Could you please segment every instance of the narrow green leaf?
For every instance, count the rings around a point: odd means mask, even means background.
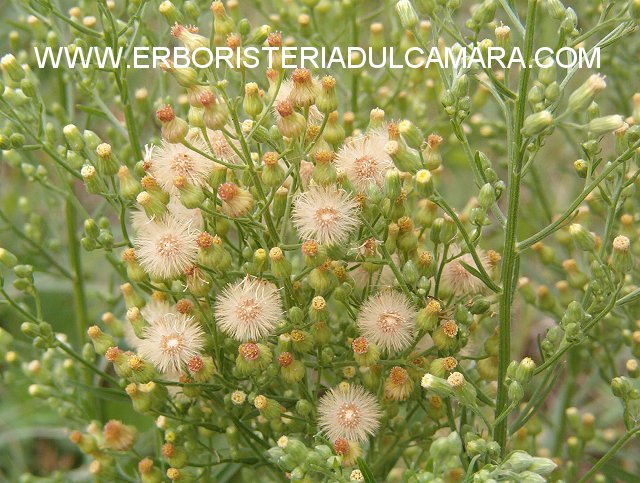
[[[376,481],[372,471],[367,463],[360,457],[357,460],[357,461],[359,468],[363,475],[365,483],[375,483]]]

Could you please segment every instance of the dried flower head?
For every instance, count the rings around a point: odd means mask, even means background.
[[[241,341],[256,340],[266,336],[271,333],[282,314],[282,302],[277,288],[273,284],[257,278],[246,277],[238,283],[228,285],[218,297],[215,306],[216,319],[221,330],[235,339]]]
[[[116,451],[126,451],[131,449],[132,447],[137,433],[135,428],[124,424],[120,421],[116,420],[110,420],[105,425],[103,431],[104,444],[109,448]]]
[[[306,240],[312,239],[322,244],[337,244],[345,242],[359,224],[357,217],[358,206],[354,199],[345,192],[334,187],[313,187],[297,197],[294,206],[292,220],[301,238]]]
[[[218,188],[218,195],[222,203],[222,209],[224,213],[233,218],[241,217],[247,215],[254,205],[254,199],[250,192],[240,187],[236,184],[231,182],[222,183]]]
[[[370,435],[374,434],[378,427],[381,414],[379,405],[375,397],[360,386],[349,385],[347,389],[333,388],[321,398],[318,404],[318,423],[321,429],[330,440],[334,441],[339,438],[344,438],[348,440],[363,441]]]
[[[364,337],[374,343],[383,350],[390,351],[399,351],[409,347],[412,341],[415,324],[416,311],[408,300],[403,294],[393,291],[383,291],[369,298],[363,305],[358,316],[357,324]]]
[[[413,390],[414,384],[407,370],[399,366],[395,366],[390,371],[389,376],[385,379],[384,386],[384,393],[386,398],[395,401],[403,401],[407,399]]]
[[[477,270],[476,264],[471,255],[467,253],[446,264],[442,272],[441,283],[442,288],[448,292],[458,295],[470,295],[478,293],[484,290],[485,286],[483,282],[468,271],[463,264],[464,263]],[[478,250],[478,255],[485,270],[490,270],[492,267],[491,261],[482,250]],[[452,247],[450,254],[455,255],[461,251],[456,247]]]
[[[196,243],[198,232],[192,228],[192,224],[173,215],[168,215],[159,220],[153,220],[141,225],[135,240],[136,251],[141,267],[154,278],[167,279],[176,278],[182,275],[188,267],[192,266],[196,258],[198,248]]]
[[[395,165],[384,149],[388,139],[386,131],[382,129],[369,132],[362,136],[354,138],[344,144],[338,153],[335,166],[342,169],[357,191],[364,192],[370,186],[382,186],[387,171]]]
[[[180,314],[167,313],[152,325],[146,327],[143,331],[143,339],[139,345],[138,352],[142,358],[151,362],[162,373],[174,372],[180,371],[183,365],[202,351],[204,344],[204,333],[201,327],[193,318]]]
[[[179,176],[183,177],[190,183],[197,186],[203,186],[212,172],[214,164],[211,160],[181,144],[175,144],[163,141],[160,145],[152,149],[150,157],[149,173],[155,178],[162,189],[168,192],[176,192],[174,185],[174,179]],[[192,139],[192,145],[200,151],[206,152],[208,147],[201,138]]]

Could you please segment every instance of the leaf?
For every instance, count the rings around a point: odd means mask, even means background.
[[[107,115],[102,111],[98,109],[83,105],[82,105],[77,104],[76,107],[78,109],[94,116],[99,117],[103,119],[109,119]]]
[[[375,483],[376,481],[372,471],[367,463],[360,457],[357,460],[357,461],[359,468],[363,475],[365,483]]]
[[[486,278],[482,276],[482,274],[475,268],[461,260],[459,260],[459,262],[470,274],[487,284]]]

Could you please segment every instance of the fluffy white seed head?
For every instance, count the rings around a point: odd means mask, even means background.
[[[318,404],[318,423],[320,428],[330,441],[334,441],[339,438],[344,438],[351,441],[365,441],[369,435],[373,435],[378,428],[381,414],[380,407],[375,397],[360,386],[349,385],[346,390],[336,387],[327,392],[320,400]]]
[[[446,264],[442,272],[441,281],[442,287],[449,292],[459,295],[475,294],[481,292],[485,286],[483,282],[472,274],[464,267],[463,263],[477,269],[477,266],[471,255],[467,253]],[[482,250],[478,250],[478,254],[481,262],[485,270],[490,270],[491,266],[490,260]],[[460,250],[456,247],[452,247],[450,251],[450,255],[456,255]]]
[[[295,202],[292,219],[295,226],[301,238],[307,240],[312,239],[322,244],[337,244],[345,242],[351,234],[359,225],[357,217],[358,204],[349,194],[334,187],[321,187],[315,186],[299,195]]]
[[[213,170],[214,165],[213,161],[181,144],[175,144],[164,141],[152,149],[149,156],[150,166],[149,173],[154,176],[162,189],[168,192],[175,192],[174,179],[179,176],[184,177],[190,183],[197,186],[203,186]],[[203,152],[209,151],[208,147],[200,137],[190,140],[194,147]]]
[[[216,319],[221,330],[235,339],[241,341],[255,341],[268,335],[272,332],[283,313],[281,298],[276,286],[263,280],[256,278],[247,277],[240,282],[228,285],[218,297],[215,306]]]
[[[138,353],[142,358],[151,362],[161,373],[170,373],[180,371],[182,366],[188,362],[193,356],[199,355],[203,348],[204,342],[204,333],[201,327],[193,318],[177,313],[167,313],[159,319],[152,325],[147,326],[143,331],[143,339],[139,342]]]
[[[399,351],[409,347],[413,339],[415,324],[416,311],[408,300],[403,294],[393,291],[383,291],[369,298],[363,305],[358,316],[357,323],[362,335],[382,349],[388,351]]]
[[[384,130],[375,130],[348,142],[339,151],[335,162],[337,167],[343,169],[346,175],[358,192],[365,192],[369,186],[382,186],[386,171],[394,166],[392,160],[384,149],[389,138]]]
[[[159,220],[149,221],[141,225],[135,240],[136,253],[143,269],[154,278],[167,279],[176,278],[182,275],[186,269],[193,265],[197,255],[198,247],[196,242],[198,231],[192,228],[192,224],[170,214]]]

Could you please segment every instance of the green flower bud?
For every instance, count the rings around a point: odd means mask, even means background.
[[[632,389],[632,385],[628,378],[623,376],[613,378],[611,382],[611,388],[614,395],[619,398],[627,399],[631,393]]]
[[[485,210],[491,206],[495,201],[495,192],[493,187],[490,183],[486,183],[486,184],[482,186],[479,193],[478,200],[480,204]]]
[[[597,94],[606,88],[606,83],[603,77],[598,74],[594,74],[589,77],[587,81],[571,94],[568,101],[568,108],[574,112],[579,112],[585,110],[592,102]]]
[[[32,322],[25,322],[21,324],[20,329],[22,333],[29,337],[34,338],[40,335],[40,330],[38,325]]]
[[[83,137],[76,126],[72,124],[67,124],[63,129],[63,133],[65,138],[71,149],[77,152],[81,152],[85,145],[85,141]]]
[[[303,115],[294,110],[294,104],[289,100],[284,100],[277,103],[276,110],[278,114],[277,119],[277,126],[278,130],[282,136],[293,139],[301,135],[305,132],[307,122]]]
[[[560,0],[547,0],[546,5],[547,10],[550,16],[556,20],[560,20],[564,18],[565,14],[565,8]]]
[[[129,199],[135,199],[142,189],[139,181],[134,178],[131,174],[129,170],[126,166],[122,166],[118,169],[117,173],[119,184],[120,193],[124,198]]]
[[[529,471],[537,474],[542,476],[546,476],[550,474],[557,468],[557,464],[548,458],[538,457],[533,457],[531,465],[529,467]]]
[[[578,175],[582,178],[586,178],[586,177],[588,173],[588,164],[585,160],[581,159],[579,159],[574,162],[574,168]]]
[[[396,169],[390,169],[385,173],[384,189],[385,197],[391,200],[396,200],[400,195],[401,191],[401,187],[400,172]]]
[[[437,395],[444,398],[449,397],[453,395],[453,391],[452,386],[448,384],[447,380],[439,377],[434,376],[433,374],[427,373],[422,377],[421,382],[421,386],[428,391],[432,392]]]
[[[346,135],[343,127],[340,123],[338,113],[336,110],[328,114],[328,121],[323,132],[322,136],[325,141],[334,147],[341,145],[344,140]]]
[[[524,451],[514,451],[502,464],[502,468],[513,471],[515,473],[520,473],[527,470],[533,462],[533,457]]]
[[[469,308],[470,313],[475,315],[482,314],[486,313],[489,309],[491,305],[490,301],[484,298],[479,298],[474,300],[472,304]]]
[[[272,357],[272,353],[268,346],[251,342],[241,344],[238,348],[238,355],[236,359],[236,368],[241,375],[254,374],[266,368],[271,363]]]
[[[420,149],[424,140],[424,137],[422,133],[411,121],[407,120],[403,120],[398,124],[398,128],[400,133],[408,146],[414,149]]]
[[[269,251],[269,256],[271,263],[271,270],[274,276],[279,279],[284,279],[288,280],[290,278],[292,270],[291,262],[286,259],[282,250],[278,247],[274,247]]]
[[[303,416],[307,416],[313,413],[314,407],[308,400],[304,399],[299,399],[296,403],[295,407],[297,412],[301,415]]]
[[[484,25],[492,21],[495,15],[496,8],[497,4],[496,0],[484,0],[474,11],[473,9],[472,18],[473,22],[479,27]]]
[[[25,71],[19,63],[13,54],[7,54],[0,59],[0,67],[3,72],[7,73],[10,78],[15,82],[19,82],[24,79],[25,75]]]
[[[274,420],[280,417],[280,404],[276,401],[268,398],[263,395],[259,395],[255,397],[253,403],[254,405],[261,415],[270,420]],[[290,446],[288,444],[287,448]],[[288,443],[291,444],[291,441]]]
[[[174,180],[174,186],[179,190],[181,203],[187,208],[192,209],[199,208],[202,204],[205,198],[205,194],[201,188],[189,182],[185,176],[177,176]]]
[[[158,10],[161,14],[166,20],[169,26],[172,26],[177,23],[180,24],[183,20],[181,13],[177,10],[174,4],[170,0],[165,0],[159,6]]]
[[[5,249],[0,247],[0,261],[5,267],[13,269],[18,263],[18,259],[14,254],[9,251]]]
[[[515,371],[514,379],[521,384],[525,384],[529,382],[533,376],[536,366],[535,362],[530,358],[526,357],[519,363]]]
[[[521,401],[524,396],[524,390],[521,384],[517,381],[512,381],[508,388],[508,397],[510,402],[515,403]]]
[[[263,104],[259,94],[259,88],[256,83],[250,82],[245,85],[245,95],[243,101],[243,108],[247,114],[253,118],[259,116],[263,109]]]
[[[386,152],[392,159],[397,168],[401,171],[410,172],[416,172],[420,167],[420,162],[416,152],[412,150],[407,149],[406,145],[402,142],[392,140],[387,142],[385,149]]]
[[[402,273],[405,280],[409,285],[413,285],[418,281],[419,275],[416,265],[412,260],[408,260],[402,268]]]
[[[614,270],[619,273],[624,273],[630,271],[633,266],[633,260],[630,248],[630,240],[625,236],[619,234],[614,240],[612,245],[613,249],[611,265]]]
[[[595,249],[596,243],[595,235],[585,229],[582,225],[576,223],[569,226],[569,232],[573,240],[576,245],[580,250],[590,252]]]
[[[554,121],[553,116],[549,111],[545,110],[529,115],[524,121],[522,130],[522,134],[526,136],[534,136],[540,133],[552,125]]]
[[[434,191],[433,176],[432,178],[431,172],[425,169],[421,169],[416,173],[415,178],[415,184],[416,190],[421,197],[428,198],[433,195]]]
[[[147,217],[151,219],[156,218],[162,217],[167,211],[166,204],[161,201],[158,196],[155,196],[146,191],[142,191],[137,195],[136,200],[144,210]]]
[[[2,94],[2,98],[11,106],[17,108],[25,105],[29,103],[29,98],[19,89],[14,89],[6,85]]]
[[[32,279],[33,277],[33,266],[31,265],[15,265],[13,268],[14,272],[17,277],[28,279]]]
[[[471,384],[467,382],[462,374],[458,372],[453,372],[447,379],[447,383],[449,384],[453,391],[454,396],[463,404],[472,407],[477,407],[477,396],[475,388]]]
[[[624,119],[621,115],[612,115],[600,117],[591,120],[587,125],[588,131],[595,135],[602,135],[621,128],[625,123]]]
[[[334,77],[330,76],[325,76],[321,81],[321,89],[318,95],[317,95],[315,103],[319,111],[327,115],[335,111],[338,107],[338,98],[335,89],[336,81]]]
[[[419,19],[415,11],[413,6],[409,0],[399,0],[396,4],[395,8],[398,15],[400,19],[401,25],[407,30],[412,30],[419,24]]]
[[[231,17],[227,15],[223,2],[219,1],[214,1],[211,5],[211,10],[214,16],[214,30],[215,34],[220,36],[224,38],[234,31],[235,27],[235,23]]]

